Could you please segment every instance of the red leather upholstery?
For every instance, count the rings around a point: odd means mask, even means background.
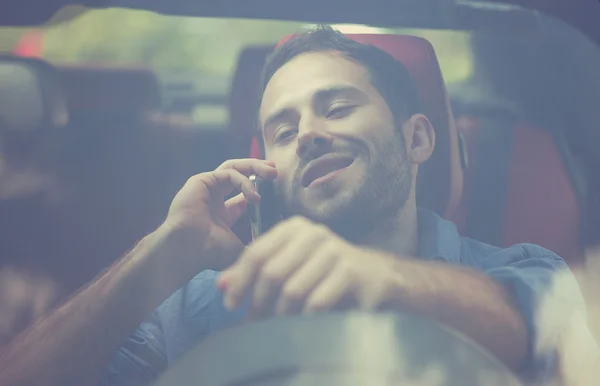
[[[570,262],[575,262],[580,256],[580,242],[579,238],[580,216],[579,204],[568,174],[553,137],[550,133],[536,126],[521,124],[514,129],[513,146],[513,155],[510,161],[510,176],[508,189],[504,233],[504,244],[509,245],[521,242],[532,242],[552,250]]]
[[[463,171],[463,191],[458,204],[455,208],[453,212],[449,214],[448,219],[452,221],[462,235],[468,235],[467,227],[468,219],[467,221],[468,204],[470,196],[470,185],[475,178],[473,163],[475,155],[475,148],[478,122],[474,117],[468,116],[460,116],[456,118],[456,127],[458,132],[464,139],[466,146],[464,150],[466,153],[466,157],[469,161],[469,165]]]
[[[499,133],[507,142],[509,151],[500,159],[492,152],[480,151],[481,142],[486,130],[490,130],[481,120],[471,116],[462,116],[457,122],[457,128],[465,138],[471,166],[465,173],[465,189],[460,205],[451,217],[464,235],[480,239],[504,247],[523,242],[538,244],[553,251],[565,259],[572,266],[580,263],[582,258],[580,231],[582,221],[579,201],[555,138],[551,132],[530,124],[519,123]],[[472,204],[476,200],[483,201],[485,206],[497,208],[500,216],[479,216],[468,212],[477,210]],[[488,173],[495,184],[487,189],[490,197],[480,197],[484,191],[474,189],[481,172]],[[479,233],[482,228],[490,228],[492,239],[481,238]],[[499,189],[501,194],[494,196]]]
[[[350,34],[349,37],[358,41],[371,44],[386,51],[398,60],[403,63],[415,80],[426,114],[432,122],[436,132],[436,149],[431,159],[420,168],[417,192],[417,198],[420,205],[436,212],[443,216],[453,213],[462,193],[463,180],[455,125],[436,55],[431,44],[424,39],[412,36],[398,35]],[[260,149],[255,140],[251,145],[251,156],[261,158]],[[290,35],[283,38],[280,42],[282,44],[294,36]]]

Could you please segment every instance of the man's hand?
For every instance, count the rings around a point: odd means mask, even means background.
[[[436,261],[429,261],[391,255],[350,244],[325,227],[312,223],[306,219],[297,217],[282,222],[245,249],[237,262],[224,271],[217,284],[224,293],[225,307],[232,309],[249,300],[249,316],[254,319],[276,315],[287,315],[337,309],[386,310],[411,313],[440,322],[463,333],[489,350],[513,370],[519,370],[527,357],[527,329],[523,318],[506,289],[484,274],[473,269]]]
[[[168,229],[174,229],[185,235],[184,240],[191,240],[189,250],[193,252],[188,254],[191,261],[173,261],[173,254],[167,257],[170,264],[181,268],[185,275],[195,274],[204,269],[218,269],[229,266],[239,255],[243,248],[243,244],[231,230],[231,226],[245,213],[247,203],[260,201],[260,197],[247,176],[255,174],[264,179],[273,180],[278,174],[272,162],[255,159],[235,159],[227,161],[213,171],[192,176],[174,198],[164,225]],[[231,199],[225,200],[232,192],[239,193]]]
[[[223,273],[219,280],[219,287],[225,292],[225,306],[231,309],[238,307],[247,296],[251,296],[249,315],[252,319],[274,315],[283,315],[320,311],[343,307],[366,309],[376,308],[386,301],[398,277],[391,268],[394,261],[392,257],[352,245],[336,235],[325,226],[315,224],[302,217],[294,217],[279,224],[247,248],[238,261]]]

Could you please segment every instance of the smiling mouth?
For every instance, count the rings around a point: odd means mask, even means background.
[[[329,158],[313,161],[312,166],[310,163],[304,174],[302,180],[303,187],[310,187],[330,179],[349,166],[354,162],[354,158],[344,157],[337,157],[333,158]]]

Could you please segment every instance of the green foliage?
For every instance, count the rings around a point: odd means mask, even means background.
[[[297,30],[301,24],[296,23],[269,21],[178,17],[161,15],[149,12],[118,9],[90,11],[70,22],[52,27],[47,30],[44,41],[44,57],[52,61],[64,63],[83,62],[105,62],[121,65],[146,65],[158,70],[169,71],[200,71],[224,75],[230,74],[238,53],[242,46],[276,41],[278,36]]]
[[[137,10],[115,9],[90,10],[84,13],[80,7],[62,12],[54,18],[55,23],[44,27],[43,57],[54,63],[102,63],[121,66],[148,66],[162,73],[200,73],[228,77],[234,68],[238,53],[244,46],[254,44],[275,43],[282,35],[300,30],[305,24],[293,22],[256,20],[199,18],[168,16]],[[432,42],[440,59],[442,70],[447,82],[454,82],[468,77],[471,71],[471,62],[467,34],[448,31],[398,30],[372,29],[368,31],[409,33],[425,37]],[[11,50],[24,29],[1,29],[0,34],[0,50]],[[82,14],[64,22],[58,22],[78,13]],[[340,28],[364,28],[359,26],[340,26]]]
[[[0,31],[0,52],[7,52],[11,51],[18,41],[20,36],[26,30],[18,28],[2,28]]]

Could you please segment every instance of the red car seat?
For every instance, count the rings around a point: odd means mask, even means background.
[[[564,139],[561,135],[527,122],[515,113],[480,109],[471,105],[471,110],[458,113],[457,128],[465,140],[469,166],[465,171],[465,186],[461,202],[455,214],[450,217],[458,226],[462,234],[497,246],[504,247],[524,242],[538,244],[557,253],[572,265],[582,262],[582,243],[580,231],[582,225],[581,200],[582,194],[576,189],[578,182],[569,167],[569,153]]]

